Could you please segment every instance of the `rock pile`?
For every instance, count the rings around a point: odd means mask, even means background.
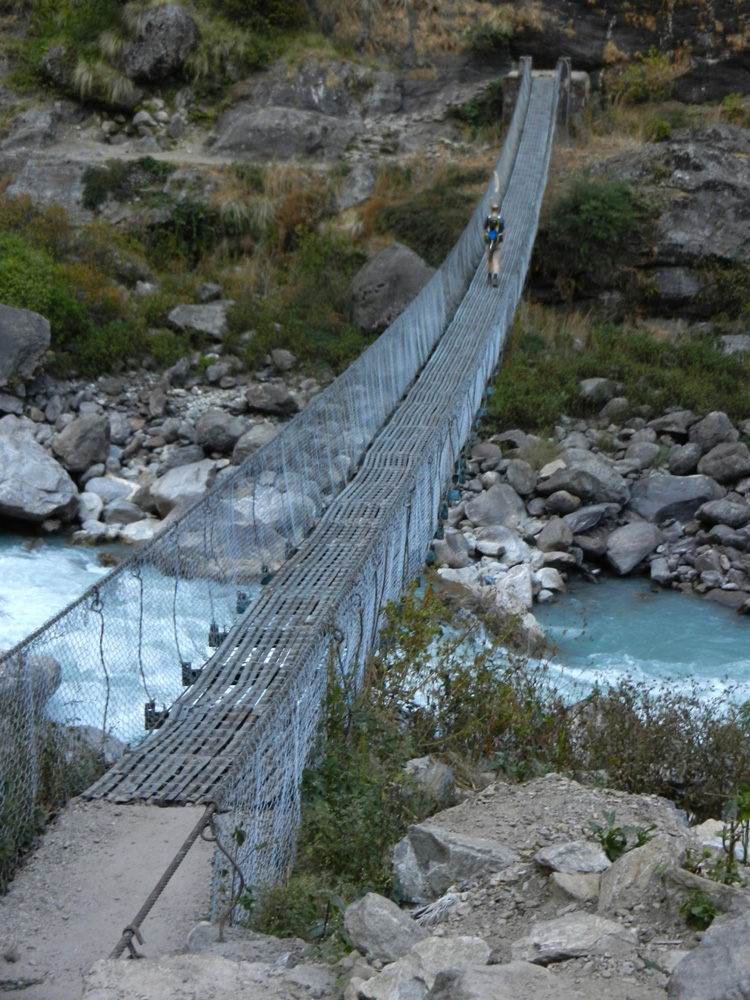
[[[134,962],[99,961],[86,977],[85,999],[133,1000],[145,994],[176,999],[189,979],[193,995],[209,999],[229,996],[252,1000],[341,997],[348,1000],[502,1000],[527,995],[543,1000],[717,1000],[746,996],[748,949],[744,942],[750,926],[750,889],[716,883],[684,868],[688,849],[699,854],[721,825],[712,821],[694,829],[666,799],[585,787],[556,774],[520,785],[493,784],[410,830],[395,852],[394,871],[405,891],[406,909],[372,892],[347,907],[344,926],[355,950],[333,966],[318,965],[295,939],[283,941],[232,928],[223,944],[216,941],[217,929],[201,923],[190,935],[184,954]],[[645,831],[640,847],[631,829],[627,852],[613,861],[608,858],[591,828],[606,814],[619,826]],[[701,892],[722,914],[705,934],[689,928],[681,907],[693,892]],[[414,872],[433,876],[415,891]]]
[[[440,579],[505,613],[520,615],[531,646],[540,639],[530,612],[534,601],[546,602],[563,592],[569,573],[597,574],[603,567],[622,575],[636,571],[648,574],[655,585],[699,593],[745,613],[750,605],[750,452],[740,437],[746,426],[735,427],[723,412],[700,416],[681,409],[651,420],[636,415],[615,423],[611,417],[628,409],[627,400],[610,398],[597,418],[586,421],[561,420],[550,440],[541,440],[516,429],[475,445],[465,468],[465,480],[454,492],[433,549]],[[582,394],[601,390],[603,380],[588,380],[580,385]]]
[[[41,525],[50,531],[79,522],[73,539],[83,543],[106,541],[138,542],[151,538],[170,511],[198,499],[214,481],[275,436],[283,420],[298,411],[321,388],[314,379],[297,375],[295,358],[286,350],[274,350],[264,370],[244,373],[237,358],[222,352],[221,330],[215,314],[220,301],[204,305],[182,306],[174,321],[216,329],[215,349],[206,366],[183,359],[162,375],[132,371],[121,377],[105,376],[93,382],[54,379],[44,374],[20,384],[17,379],[0,390],[0,514]],[[206,318],[200,311],[214,309]]]

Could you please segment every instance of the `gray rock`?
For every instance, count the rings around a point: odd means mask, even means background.
[[[434,800],[446,803],[455,795],[455,774],[449,766],[426,755],[425,757],[415,758],[407,762],[404,769],[411,783],[417,786]]]
[[[722,524],[734,529],[741,528],[750,521],[750,505],[732,502],[726,498],[709,502],[701,505],[696,512],[696,517],[701,521],[710,525]]]
[[[678,410],[664,415],[649,422],[648,426],[654,429],[657,433],[674,435],[678,437],[687,437],[692,424],[696,422],[697,418],[693,412],[688,410]]]
[[[551,845],[541,850],[534,856],[534,861],[542,868],[566,874],[584,874],[601,873],[610,867],[611,863],[600,844],[589,841],[573,841]]]
[[[341,212],[360,204],[370,198],[374,190],[380,166],[375,161],[365,161],[354,165],[344,180],[336,200],[337,211]]]
[[[201,445],[206,452],[230,453],[238,441],[247,429],[247,421],[241,418],[233,416],[225,411],[217,408],[210,408],[201,415],[196,426],[197,443]]]
[[[137,486],[132,481],[109,475],[98,477],[92,477],[86,483],[86,490],[102,499],[104,505],[120,499],[131,500],[137,491]]]
[[[316,156],[326,159],[336,159],[343,153],[348,143],[361,132],[361,120],[355,115],[341,118],[316,111],[274,106],[260,108],[244,105],[232,109],[222,116],[210,136],[211,152],[218,155],[243,156],[261,160],[272,159],[285,161],[302,156]]]
[[[720,483],[730,483],[735,482],[750,474],[750,452],[745,444],[741,442],[732,442],[718,444],[702,457],[698,464],[698,472],[714,479]]]
[[[670,570],[668,560],[663,557],[659,557],[652,560],[650,564],[650,579],[659,585],[666,586],[673,580],[673,574]]]
[[[499,445],[488,441],[481,441],[473,445],[471,455],[472,460],[480,462],[480,467],[482,471],[489,471],[495,468],[502,458],[502,450]]]
[[[208,458],[202,461],[179,467],[171,470],[157,480],[151,487],[151,494],[160,516],[164,517],[175,508],[188,506],[200,498],[212,484],[216,475],[216,463]]]
[[[565,515],[573,512],[577,510],[581,507],[581,499],[564,490],[560,490],[553,493],[548,496],[545,503],[545,509],[547,513],[554,515]]]
[[[679,310],[690,307],[703,290],[704,283],[696,272],[684,267],[662,267],[653,269],[652,276],[660,308],[665,311]]]
[[[422,824],[409,826],[405,837],[396,845],[393,858],[393,869],[401,884],[405,899],[411,902],[426,903],[436,899],[456,880],[470,878],[480,874],[501,871],[518,860],[517,855],[509,848],[493,840],[453,833],[433,825]]]
[[[451,528],[444,528],[444,538],[435,540],[434,546],[436,565],[458,569],[466,567],[471,563],[469,544],[462,532]]]
[[[536,576],[539,584],[542,589],[549,592],[564,593],[566,589],[564,580],[560,572],[555,568],[551,566],[546,566],[537,571]],[[547,600],[551,599],[551,593]],[[538,600],[540,595],[537,595]]]
[[[121,66],[125,74],[132,78],[152,83],[173,75],[180,69],[197,42],[198,34],[195,24],[186,9],[176,4],[164,4],[145,9],[138,17],[134,41],[126,45],[121,56]]]
[[[546,478],[542,478],[543,469],[536,490],[543,494],[550,494],[560,490],[564,490],[590,503],[613,502],[622,504],[627,502],[629,495],[629,488],[625,479],[615,471],[611,464],[600,456],[581,449],[569,449],[560,460],[564,465]]]
[[[720,443],[733,443],[738,440],[739,434],[725,413],[718,410],[710,413],[703,419],[695,423],[690,427],[689,434],[690,441],[699,445],[703,454],[708,452]]]
[[[506,470],[506,477],[507,481],[520,496],[528,496],[534,492],[537,480],[537,474],[533,467],[527,462],[519,459],[511,459],[508,463]]]
[[[289,416],[299,411],[299,404],[283,384],[272,382],[249,385],[246,391],[246,397],[249,408],[256,412],[274,416]]]
[[[502,965],[474,966],[464,969],[446,968],[436,975],[432,989],[426,994],[424,1000],[516,1000],[526,997],[536,1000],[580,1000],[580,991],[569,992],[549,970],[523,961],[513,961]]]
[[[359,984],[358,995],[363,1000],[421,1000],[433,985],[438,974],[446,968],[457,969],[486,965],[490,952],[489,946],[480,938],[468,937],[429,937],[413,946],[407,954],[390,965],[381,974]]]
[[[53,112],[43,109],[33,108],[26,111],[13,120],[9,127],[4,130],[4,135],[0,142],[0,148],[7,151],[26,150],[38,150],[54,142],[57,135],[57,118]]]
[[[62,681],[62,671],[59,662],[51,657],[24,653],[5,660],[0,666],[0,705],[3,709],[3,714],[8,715],[14,710],[41,712],[49,698],[55,693]]]
[[[347,907],[344,916],[344,926],[353,946],[370,961],[377,960],[388,963],[394,961],[409,952],[414,945],[430,936],[428,931],[421,927],[393,902],[375,893],[371,892]]]
[[[608,560],[617,573],[624,575],[628,573],[638,565],[643,559],[657,548],[663,541],[663,534],[656,525],[645,522],[632,522],[616,529],[608,536],[606,556]]]
[[[295,357],[290,351],[283,349],[277,348],[270,351],[271,362],[274,368],[281,372],[286,372],[292,369],[297,362]]]
[[[729,355],[740,355],[750,353],[750,335],[746,334],[740,334],[738,335],[724,335],[720,338],[722,346],[722,353]]]
[[[680,867],[685,857],[685,847],[682,839],[659,834],[646,844],[627,852],[615,861],[609,869],[602,874],[598,909],[600,913],[610,913],[646,902],[652,892],[663,893],[660,880],[663,872],[674,866]]]
[[[615,385],[610,379],[602,377],[586,378],[580,381],[578,387],[579,396],[582,400],[593,403],[600,406],[606,404],[614,395],[615,391]]]
[[[369,333],[382,332],[410,304],[435,273],[414,251],[395,242],[371,258],[356,274],[349,287],[347,294],[348,308],[353,322]]]
[[[126,525],[140,521],[145,517],[144,512],[136,505],[126,500],[114,500],[105,507],[102,519],[105,524]]]
[[[4,393],[0,393],[0,413],[5,414],[12,414],[18,416],[22,416],[24,407],[22,398]]]
[[[505,565],[510,567],[527,560],[530,556],[530,549],[516,533],[504,525],[490,525],[478,529],[475,536],[476,540],[476,548],[481,554],[497,558]]]
[[[533,605],[533,585],[530,567],[525,564],[519,564],[511,567],[498,582],[498,589],[503,592],[512,594],[519,600],[525,612],[530,612]]]
[[[571,529],[575,535],[585,532],[598,525],[600,521],[614,517],[620,512],[621,508],[619,504],[604,503],[581,507],[577,510],[563,516],[563,520]]]
[[[538,549],[543,552],[558,551],[566,551],[573,542],[573,531],[567,522],[559,517],[552,517],[547,523],[537,537],[536,541]]]
[[[234,447],[232,454],[232,464],[239,464],[246,458],[275,438],[281,428],[279,425],[264,422],[255,425],[241,435]]]
[[[598,899],[600,888],[600,875],[595,873],[589,874],[570,874],[558,872],[553,872],[549,880],[550,891],[565,898],[583,902],[590,902]]]
[[[693,518],[699,506],[710,500],[719,499],[724,496],[724,491],[714,480],[704,475],[678,477],[667,474],[653,474],[636,482],[632,487],[629,507],[648,521],[659,523],[668,519],[673,519],[684,522]]]
[[[645,441],[639,441],[629,445],[625,452],[625,460],[630,461],[635,463],[638,469],[644,470],[652,466],[660,453],[660,446],[654,443],[650,443]]]
[[[695,472],[702,453],[700,446],[694,442],[690,442],[683,445],[674,445],[670,450],[668,458],[668,468],[670,473],[676,476],[684,476],[689,475]]]
[[[110,427],[108,418],[102,415],[92,414],[74,420],[52,439],[52,450],[70,472],[83,472],[95,464],[105,462],[109,455],[110,439]]]
[[[42,523],[50,518],[67,520],[75,516],[78,506],[78,491],[68,474],[35,439],[25,422],[13,415],[8,415],[0,419],[0,515]]]
[[[110,438],[110,443],[121,446],[126,444],[131,435],[130,423],[125,414],[117,410],[109,412]]]
[[[575,912],[552,920],[534,924],[528,935],[517,940],[511,947],[512,959],[527,961],[537,965],[547,965],[553,962],[590,955],[616,954],[621,955],[633,952],[638,943],[638,936],[635,930],[625,927],[614,921],[590,913]]]
[[[95,521],[99,520],[104,507],[104,503],[101,497],[95,493],[86,491],[79,494],[77,515],[78,519],[81,523],[91,520]]]
[[[602,408],[600,412],[601,417],[611,422],[622,422],[628,418],[632,411],[632,405],[628,399],[624,397],[612,397]]]
[[[172,326],[181,331],[190,330],[206,334],[210,339],[216,342],[221,342],[228,331],[227,312],[235,303],[231,300],[222,300],[198,305],[182,304],[175,307],[168,315],[168,321]]]
[[[491,525],[504,525],[510,528],[515,528],[526,515],[526,510],[522,500],[511,486],[500,483],[478,495],[477,498],[468,502],[465,509],[466,516],[475,526],[480,527]]]
[[[122,527],[119,533],[119,540],[128,544],[139,544],[150,541],[158,532],[162,526],[160,522],[147,518]]]
[[[750,913],[736,916],[725,915],[716,918],[704,934],[699,947],[687,954],[674,968],[667,987],[668,1000],[750,1000]]]
[[[50,345],[50,325],[46,319],[33,311],[0,305],[0,386],[5,386],[12,376],[25,380],[31,377],[41,362]]]

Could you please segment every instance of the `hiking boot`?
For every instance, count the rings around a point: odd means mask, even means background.
[[[493,277],[493,286],[496,288],[500,287],[499,286],[499,275],[495,274]]]
[[[492,275],[489,271],[487,274],[487,280],[489,284],[492,284]]]

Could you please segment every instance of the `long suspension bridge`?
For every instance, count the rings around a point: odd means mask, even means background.
[[[495,173],[458,244],[418,298],[376,342],[272,441],[219,483],[199,502],[64,611],[0,659],[0,670],[16,682],[0,688],[0,839],[12,840],[28,820],[40,781],[39,734],[58,740],[62,751],[72,726],[88,725],[129,743],[124,755],[84,795],[117,803],[212,804],[220,831],[228,836],[241,825],[247,835],[236,860],[248,884],[270,882],[291,858],[299,815],[299,784],[318,721],[330,656],[354,685],[377,636],[380,612],[420,571],[435,530],[439,505],[470,435],[522,293],[538,222],[561,98],[569,84],[569,65],[561,62],[556,74],[531,75],[530,61],[524,59],[514,114]],[[507,223],[498,289],[488,285],[484,271],[482,220],[496,195]],[[51,656],[62,666],[63,684],[49,702],[41,705],[31,665]]]

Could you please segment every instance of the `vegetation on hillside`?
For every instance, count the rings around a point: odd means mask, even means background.
[[[451,765],[461,784],[471,787],[482,771],[507,781],[525,780],[552,771],[630,792],[667,796],[695,820],[722,815],[725,806],[737,838],[743,831],[737,804],[743,793],[738,783],[750,764],[750,706],[707,700],[697,691],[677,693],[667,685],[657,691],[626,678],[610,688],[577,693],[556,682],[546,663],[507,654],[508,625],[464,611],[427,587],[421,596],[412,590],[399,604],[389,605],[379,648],[368,664],[362,688],[355,692],[332,661],[319,738],[302,785],[303,814],[295,865],[281,886],[251,887],[243,900],[251,927],[265,932],[304,937],[330,956],[344,948],[343,908],[367,891],[377,891],[399,901],[400,891],[391,869],[391,850],[408,826],[449,803],[432,800],[404,774],[406,760],[428,754]]]
[[[488,407],[488,426],[493,432],[518,427],[531,431],[549,431],[563,414],[573,418],[592,416],[602,404],[579,398],[578,381],[592,377],[607,377],[615,383],[618,394],[627,398],[633,407],[645,407],[644,413],[657,414],[670,407],[683,407],[699,413],[722,410],[738,421],[750,414],[750,360],[747,355],[727,356],[716,345],[717,335],[710,333],[673,340],[660,338],[640,327],[598,323],[577,312],[562,316],[554,310],[526,303],[517,314]]]

